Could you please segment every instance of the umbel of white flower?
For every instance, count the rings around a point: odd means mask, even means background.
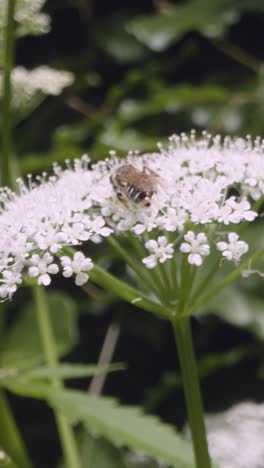
[[[87,155],[71,164],[67,163],[65,168],[55,165],[51,177],[45,174],[33,181],[30,176],[27,182],[18,181],[20,192],[19,196],[5,187],[0,194],[1,209],[0,214],[0,295],[2,299],[9,298],[24,281],[34,277],[38,284],[48,285],[54,275],[60,272],[67,278],[74,275],[76,284],[80,286],[86,282],[93,267],[93,245],[112,235],[126,246],[145,275],[161,268],[174,272],[185,262],[192,270],[205,268],[211,255],[218,259],[220,268],[224,261],[236,264],[249,249],[248,245],[236,232],[239,223],[253,221],[257,215],[252,206],[264,193],[264,142],[258,138],[254,143],[249,139],[212,137],[205,133],[198,139],[193,132],[189,137],[185,135],[171,137],[167,148],[160,146],[158,152],[145,154],[129,153],[126,159],[118,159],[116,155],[92,165]],[[117,170],[124,166],[142,176],[140,190],[136,186],[136,178],[130,185],[121,181],[119,193],[114,182]],[[140,203],[144,197],[144,176],[146,169],[155,179],[154,189],[148,204]],[[75,246],[75,254],[68,253],[67,246]],[[142,246],[138,250],[136,244]]]
[[[35,35],[43,34],[49,32],[50,26],[50,17],[46,13],[42,13],[41,10],[45,4],[46,0],[16,0],[15,11],[16,32],[19,37],[24,36],[28,34]],[[6,13],[8,4],[8,0],[0,0],[0,38],[5,25],[5,21],[7,16]]]
[[[14,68],[11,75],[12,91],[12,109],[15,111],[23,111],[30,107],[36,98],[45,95],[51,95],[55,96],[60,95],[64,88],[72,84],[74,80],[74,76],[70,71],[58,70],[43,65],[28,71],[25,67],[19,66]],[[0,97],[2,97],[3,85],[3,73],[0,71]]]

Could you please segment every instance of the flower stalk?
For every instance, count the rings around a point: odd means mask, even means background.
[[[7,398],[3,390],[0,390],[0,409],[1,419],[0,442],[1,448],[3,448],[12,458],[17,465],[22,468],[32,468],[32,465],[28,455],[23,441],[18,430],[12,413],[8,403]]]
[[[183,318],[173,318],[171,321],[173,327],[180,364],[185,397],[189,422],[191,430],[196,462],[196,468],[211,468],[211,465],[206,437],[205,425],[203,415],[203,408],[196,362],[193,346],[190,325],[190,317],[185,317]]]
[[[39,330],[47,363],[49,367],[54,367],[58,365],[58,359],[56,349],[55,338],[53,332],[49,314],[50,314],[44,288],[41,286],[33,286],[33,293],[36,306],[36,310],[39,327]],[[81,463],[79,459],[78,449],[76,443],[74,433],[70,423],[63,415],[56,411],[55,413],[55,417],[59,433],[65,460],[68,468],[81,468]],[[53,377],[51,380],[51,385],[55,388],[60,388],[63,386],[63,382],[57,377]]]
[[[12,130],[11,113],[11,75],[14,59],[14,18],[15,4],[16,0],[9,0],[7,3],[7,14],[4,38],[4,65],[3,96],[2,119],[2,140],[1,185],[8,185],[11,181],[11,168],[12,146],[12,141],[11,134]]]

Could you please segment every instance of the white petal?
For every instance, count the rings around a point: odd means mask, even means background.
[[[183,253],[189,253],[191,250],[191,245],[188,243],[182,243],[180,246],[180,251]]]
[[[195,238],[195,235],[193,231],[188,231],[186,235],[184,236],[184,240],[187,242],[192,243]]]
[[[51,279],[49,275],[48,274],[44,274],[44,275],[39,276],[38,280],[38,284],[41,285],[47,286],[51,283]]]
[[[158,248],[158,244],[155,240],[151,240],[149,241],[145,244],[145,247],[150,251],[154,251]]]
[[[59,272],[59,268],[58,265],[54,264],[52,264],[48,266],[47,271],[50,274],[57,274]]]
[[[220,241],[222,242],[217,242],[216,247],[217,245],[217,249],[220,251],[223,251],[228,248],[228,244],[225,242]]]
[[[60,260],[61,260],[61,263],[63,267],[71,264],[71,260],[70,257],[66,256],[62,256]]]
[[[142,260],[142,261],[146,266],[147,268],[151,269],[156,267],[157,263],[157,259],[155,255],[151,255],[147,257]]]
[[[77,286],[81,286],[87,282],[89,278],[88,274],[84,273],[83,274],[82,272],[77,274],[75,279],[75,283]]]
[[[202,257],[198,254],[190,254],[188,257],[188,262],[193,265],[200,266],[202,263]]]
[[[228,238],[230,243],[235,244],[237,241],[239,237],[237,233],[232,232],[228,234]]]
[[[35,277],[39,275],[39,268],[35,266],[33,266],[29,268],[28,273],[30,277]]]

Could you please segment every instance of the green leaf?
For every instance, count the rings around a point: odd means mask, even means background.
[[[264,10],[263,2],[260,0],[250,1],[252,0],[193,0],[181,5],[168,7],[167,10],[160,14],[150,15],[144,15],[137,17],[127,24],[127,29],[140,41],[154,51],[161,51],[167,48],[173,42],[180,39],[184,35],[192,31],[197,31],[206,36],[211,37],[218,37],[224,34],[227,27],[239,21],[241,13],[245,10]]]
[[[54,377],[58,377],[62,379],[68,379],[85,377],[89,377],[106,373],[125,369],[125,366],[122,364],[114,364],[106,366],[89,365],[75,364],[70,364],[64,363],[52,368],[46,367],[45,366],[36,368],[25,372],[18,372],[13,373],[14,379],[22,378],[24,381],[44,379],[49,379]],[[4,371],[0,375],[0,382],[5,379]],[[12,382],[12,374],[7,372],[7,378]]]
[[[1,342],[0,347],[0,367],[8,369],[12,368],[21,370],[28,369],[45,362],[45,358],[42,349],[41,340],[40,340],[34,305],[31,303],[24,308],[15,322],[6,333]],[[61,356],[66,354],[71,350],[78,340],[77,316],[75,304],[67,294],[56,292],[51,292],[48,296],[49,305],[51,312],[52,327],[54,331],[56,342],[58,355]]]
[[[97,42],[101,48],[102,48],[120,64],[126,64],[135,62],[146,57],[149,53],[148,49],[147,49],[131,35],[125,30],[125,24],[129,16],[120,13],[99,20],[94,26],[94,31]]]
[[[108,148],[112,148],[126,152],[135,148],[142,151],[156,149],[157,143],[157,138],[147,136],[133,128],[121,128],[116,122],[112,122],[108,121],[107,124],[100,134],[98,142]],[[92,150],[95,152],[97,147]]]
[[[137,119],[162,112],[175,113],[189,106],[193,107],[193,106],[198,104],[226,102],[230,98],[230,94],[224,87],[207,85],[205,86],[180,85],[174,87],[163,89],[156,93],[148,99],[144,100],[128,99],[124,99],[121,104],[119,110],[120,117],[129,121]]]
[[[80,451],[83,467],[90,466],[94,468],[127,468],[122,451],[118,448],[112,444],[106,439],[93,437],[86,432],[82,435]]]
[[[81,429],[77,434],[77,442],[80,456],[81,464],[83,468],[89,467],[94,468],[128,468],[127,462],[125,460],[125,455],[122,449],[116,447],[112,444],[106,439],[91,436],[87,431]],[[68,468],[65,463],[66,462],[61,462],[56,468]]]
[[[190,444],[183,440],[179,434],[170,426],[163,423],[156,417],[144,414],[141,409],[134,407],[121,406],[118,402],[113,399],[104,397],[97,397],[86,395],[81,392],[56,389],[51,389],[47,395],[47,399],[51,406],[61,411],[70,418],[74,418],[84,423],[88,431],[99,436],[103,436],[119,447],[123,445],[133,450],[141,451],[154,458],[163,460],[175,467],[194,467],[194,462],[192,449]]]

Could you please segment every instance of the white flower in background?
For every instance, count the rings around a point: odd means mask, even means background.
[[[22,72],[27,73],[28,77],[32,86],[36,91],[40,91],[44,94],[51,95],[59,95],[64,88],[72,84],[74,80],[74,76],[71,72],[53,69],[47,66],[42,65],[30,71],[25,70],[27,69],[22,70]],[[20,69],[24,67],[19,67]]]
[[[241,256],[247,252],[248,252],[248,245],[246,242],[242,241],[239,240],[239,236],[235,233],[233,232],[228,234],[228,243],[223,241],[216,244],[218,249],[227,260],[230,260],[239,261]]]
[[[66,256],[63,250],[66,246],[78,245],[78,251],[85,243],[88,259],[87,266],[92,264],[93,245],[112,235],[119,237],[135,256],[139,255],[132,245],[131,236],[150,252],[143,260],[142,268],[154,268],[158,264],[185,254],[190,264],[202,268],[204,258],[213,251],[220,266],[223,257],[237,262],[250,247],[232,231],[239,222],[252,222],[257,215],[252,207],[254,202],[264,195],[264,142],[258,138],[254,143],[250,140],[214,137],[205,133],[197,140],[194,134],[171,137],[168,148],[160,147],[160,152],[143,154],[129,153],[126,159],[118,159],[115,155],[91,166],[87,156],[66,165],[65,169],[55,164],[52,175],[44,174],[36,180],[29,179],[27,183],[19,180],[19,195],[6,188],[0,190],[0,293],[2,298],[9,297],[18,285],[29,277],[34,277],[43,284],[48,284],[52,276],[59,271],[69,274],[87,274],[79,257],[72,258],[62,265],[58,257]],[[123,164],[130,164],[139,172],[145,167],[158,177],[154,192],[150,199],[150,206],[144,206],[131,200],[126,203],[120,203],[110,177]],[[222,244],[223,226],[228,238]],[[8,277],[6,272],[10,272],[10,286],[6,286]],[[76,259],[77,266],[72,266]]]
[[[183,253],[188,253],[188,263],[194,265],[199,266],[202,264],[204,256],[208,256],[210,252],[210,248],[207,237],[204,233],[200,233],[196,236],[194,232],[188,231],[184,238],[185,242],[180,245],[180,251]]]
[[[81,286],[87,282],[89,278],[89,276],[86,272],[90,271],[93,267],[93,264],[90,258],[86,258],[82,252],[76,252],[73,257],[73,259],[67,256],[60,257],[61,262],[63,269],[62,273],[64,277],[69,278],[74,274],[76,275],[75,279],[75,283],[77,286]]]
[[[74,76],[71,72],[53,69],[46,66],[40,66],[32,70],[28,70],[22,66],[18,66],[13,69],[11,77],[12,89],[12,108],[15,110],[23,110],[29,107],[38,96],[49,95],[58,95],[62,92],[64,88],[72,84],[74,80]],[[3,74],[1,71],[0,76],[0,98],[2,94],[3,84]]]
[[[33,254],[30,260],[30,265],[28,272],[30,277],[37,277],[38,279],[37,281],[39,285],[49,286],[51,279],[50,274],[57,274],[59,270],[58,265],[54,263],[52,263],[54,259],[52,255],[46,252],[42,257],[37,254]]]
[[[17,30],[17,35],[20,37],[29,34],[37,35],[42,34],[49,32],[50,26],[50,18],[47,14],[40,12],[47,0],[17,0],[15,7],[15,18]],[[4,28],[5,25],[6,11],[8,3],[8,0],[0,0],[0,30]]]
[[[151,269],[157,266],[158,262],[163,263],[168,259],[172,258],[174,250],[172,243],[168,243],[166,236],[160,236],[155,240],[151,240],[146,242],[145,246],[147,250],[151,253],[151,255],[143,259],[143,263],[145,264],[147,268]]]
[[[244,402],[234,406],[225,412],[217,415],[206,417],[207,436],[209,445],[210,454],[213,460],[218,464],[220,468],[262,468],[264,465],[264,444],[263,440],[264,426],[264,404],[259,404],[251,402]]]

